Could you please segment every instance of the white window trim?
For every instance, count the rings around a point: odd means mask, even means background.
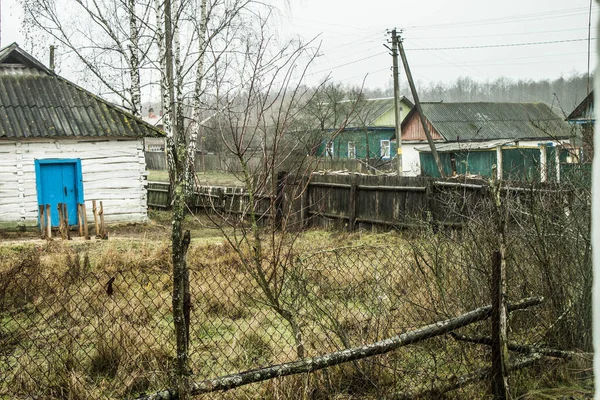
[[[325,151],[325,155],[329,157],[334,157],[334,142],[332,141],[328,141],[326,144]]]
[[[391,141],[389,140],[380,140],[380,152],[381,158],[386,159],[390,159],[391,157]],[[387,146],[384,147],[384,142],[387,142]],[[387,152],[384,152],[384,148],[387,148]]]
[[[347,154],[349,159],[356,159],[356,146],[354,142],[353,141],[349,141],[351,142],[348,142],[348,149]],[[352,152],[351,151],[352,148]],[[352,157],[351,155],[352,154]]]

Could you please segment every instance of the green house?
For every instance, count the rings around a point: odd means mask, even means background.
[[[381,99],[370,99],[358,101],[346,101],[337,103],[338,115],[329,115],[320,124],[323,129],[323,133],[316,153],[320,156],[334,159],[391,160],[396,153],[396,144],[391,139],[395,131],[395,121],[394,98],[385,98]],[[400,100],[401,119],[412,109],[413,105],[404,95]]]

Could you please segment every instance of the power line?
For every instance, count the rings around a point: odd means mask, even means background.
[[[531,20],[535,20],[557,18],[565,18],[565,17],[582,15],[588,13],[587,7],[578,7],[580,8],[575,8],[527,14],[515,14],[510,16],[484,19],[470,20],[460,22],[425,25],[417,25],[409,27],[410,29],[419,30],[417,29],[449,28],[495,24],[511,23],[516,22],[523,22]]]
[[[513,36],[530,35],[546,33],[573,32],[571,31],[587,31],[587,28],[574,28],[572,29],[548,30],[541,31],[519,32],[503,32],[501,36]],[[460,36],[429,36],[427,37],[415,36],[415,38],[422,39],[455,39],[472,38],[474,35],[462,35]],[[498,32],[493,34],[477,34],[477,37],[498,37]]]
[[[589,39],[585,38],[583,39],[573,39],[563,40],[549,41],[533,42],[517,43],[505,44],[487,45],[465,46],[443,47],[422,48],[418,48],[406,49],[411,51],[438,50],[451,50],[472,49],[489,48],[512,47],[549,44],[564,43],[586,41]],[[589,40],[596,40],[596,38],[592,38]]]
[[[325,72],[328,72],[334,69],[340,68],[345,66],[357,63],[369,59],[383,55],[387,54],[387,52],[380,52],[376,54],[375,54],[359,59],[355,60],[345,63],[334,66],[330,68],[325,69],[318,71],[312,72],[305,75],[310,76]]]

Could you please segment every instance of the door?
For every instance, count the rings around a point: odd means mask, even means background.
[[[77,204],[83,201],[83,194],[81,189],[81,170],[79,160],[36,160],[36,185],[38,192],[38,204],[43,205],[50,204],[52,226],[55,227],[59,225],[59,216],[57,206],[60,203],[66,203],[69,220],[69,225],[76,225],[78,221],[77,208]]]

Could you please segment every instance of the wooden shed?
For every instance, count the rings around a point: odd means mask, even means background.
[[[77,204],[96,200],[103,201],[106,222],[143,221],[147,218],[146,168],[143,141],[144,137],[160,137],[164,133],[119,107],[89,92],[56,74],[14,43],[0,50],[0,226],[36,226],[38,222],[38,205],[50,204],[52,211],[52,226],[58,226],[57,203],[67,204],[70,225],[78,221]]]

